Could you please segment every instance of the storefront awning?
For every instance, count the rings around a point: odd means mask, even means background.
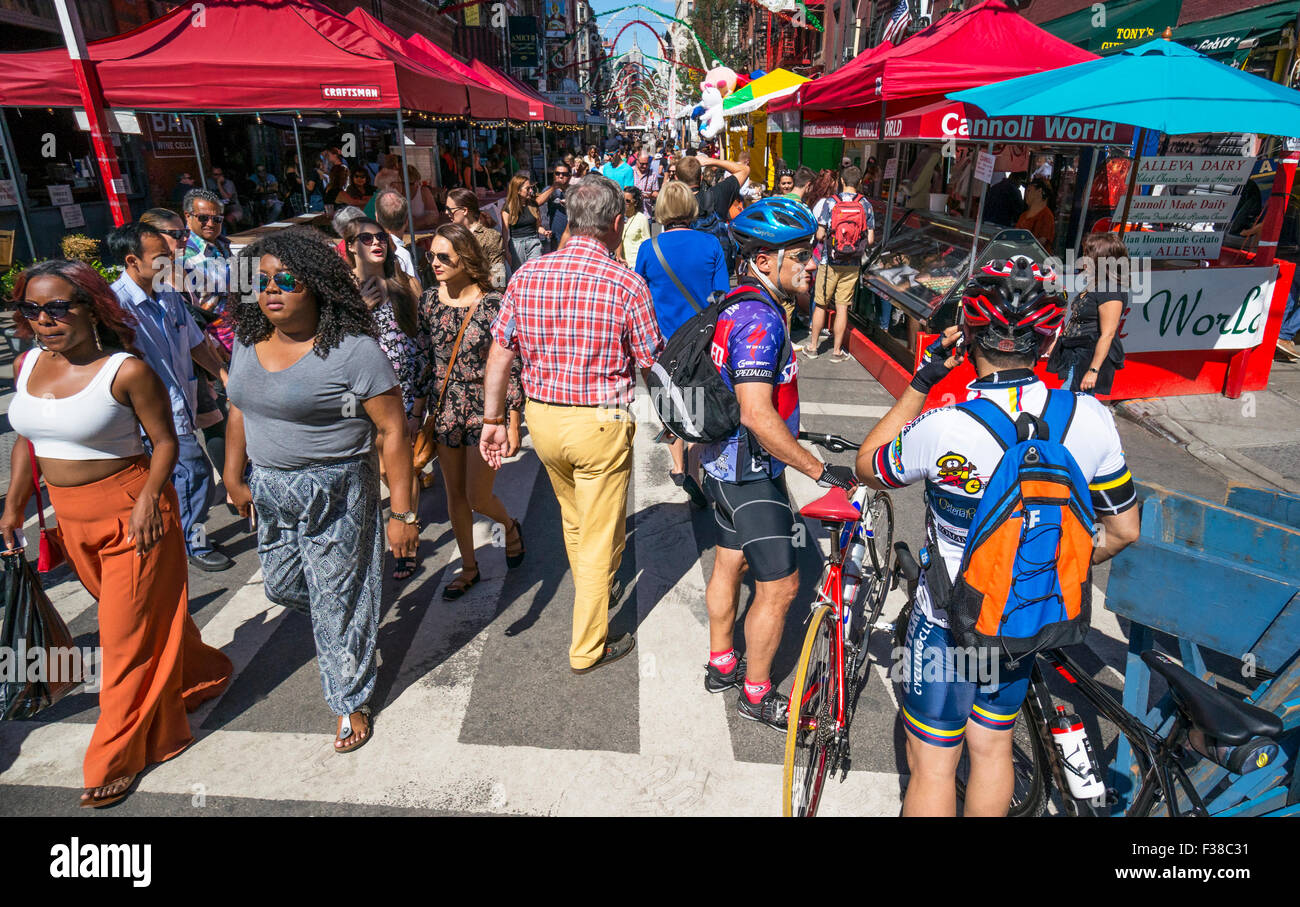
[[[1104,121],[1058,116],[1015,116],[987,117],[975,106],[949,100],[945,100],[887,117],[884,122],[884,141],[942,142],[950,138],[960,142],[984,142],[1043,145],[1075,145],[1132,144],[1134,130],[1131,126]],[[838,138],[872,141],[882,140],[880,120],[841,120],[806,121],[803,134],[809,138]]]
[[[1249,45],[1277,34],[1286,26],[1295,22],[1300,10],[1300,0],[1286,0],[1277,3],[1176,27],[1173,32],[1173,40],[1208,56],[1217,57],[1231,56],[1239,50],[1244,50],[1243,43]]]
[[[1101,55],[1112,53],[1129,46],[1159,37],[1165,28],[1175,26],[1180,15],[1184,0],[1111,0],[1104,4],[1104,11],[1088,6],[1068,15],[1040,23],[1042,29],[1074,45]],[[1099,20],[1104,22],[1103,27],[1095,24]]]

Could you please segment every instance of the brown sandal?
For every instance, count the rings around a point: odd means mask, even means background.
[[[340,716],[338,729],[334,745],[336,754],[344,754],[354,751],[365,745],[372,736],[373,724],[370,710],[366,706],[347,716]],[[357,716],[364,721],[364,729],[361,733],[353,729],[353,716]],[[355,743],[340,745],[343,741],[355,738]]]
[[[129,796],[138,775],[131,775],[117,779],[97,788],[86,788],[78,801],[81,808],[103,808],[119,802]],[[94,797],[94,791],[107,789],[117,788],[116,792],[99,797]]]

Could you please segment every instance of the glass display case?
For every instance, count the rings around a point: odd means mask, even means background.
[[[957,305],[970,268],[971,251],[974,246],[976,263],[1018,255],[1027,255],[1040,263],[1048,254],[1028,231],[1004,228],[998,225],[981,225],[977,235],[974,222],[929,212],[916,212],[896,221],[888,239],[864,267],[861,289],[853,310],[854,321],[885,345],[891,354],[910,367],[915,350],[915,338],[919,330],[936,331],[956,322]]]

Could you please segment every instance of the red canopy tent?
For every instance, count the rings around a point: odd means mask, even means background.
[[[946,16],[897,46],[885,44],[871,50],[832,74],[802,85],[798,91],[773,109],[802,109],[806,115],[824,113],[851,119],[849,108],[866,116],[882,102],[924,98],[937,100],[950,91],[987,84],[1097,58],[1093,54],[1066,42],[1036,26],[998,0],[986,0],[973,8]]]
[[[471,111],[467,85],[417,63],[314,0],[206,0],[202,7],[186,5],[126,33],[89,44],[87,49],[103,87],[104,100],[109,107],[163,111],[373,110],[392,111],[407,107],[433,113],[463,116]],[[67,51],[60,49],[1,54],[0,106],[82,107]]]
[[[541,120],[545,117],[543,103],[510,86],[503,88],[469,65],[465,63],[421,34],[413,33],[407,40],[408,44],[443,64],[449,70],[506,98],[509,118],[522,121]],[[360,12],[359,8],[353,12]]]
[[[577,118],[571,112],[555,106],[534,89],[487,65],[478,60],[473,60],[471,65],[474,70],[490,80],[502,90],[519,92],[543,105],[545,120],[556,123],[575,123]]]
[[[468,95],[470,116],[481,119],[496,119],[512,115],[507,97],[485,84],[482,80],[467,76],[449,65],[438,55],[427,51],[425,47],[408,40],[357,6],[345,17],[364,33],[442,78],[461,84]]]

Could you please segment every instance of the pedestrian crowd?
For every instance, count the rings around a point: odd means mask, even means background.
[[[305,194],[307,208],[331,206],[333,235],[307,225],[270,231],[233,256],[226,235],[245,196],[218,167],[208,189],[193,188],[109,234],[106,247],[123,272],[111,286],[91,267],[67,260],[41,263],[21,273],[12,292],[17,333],[36,342],[18,361],[10,420],[19,435],[0,529],[12,549],[35,484],[44,477],[72,567],[98,603],[104,664],[98,723],[85,757],[83,806],[105,806],[126,797],[143,769],[179,754],[192,740],[186,714],[226,689],[233,671],[228,657],[204,643],[188,612],[188,568],[223,571],[234,563],[206,534],[207,510],[223,496],[255,532],[266,597],[311,621],[325,701],[336,717],[334,750],[353,752],[374,735],[378,629],[385,568],[399,584],[420,570],[421,493],[439,473],[461,564],[441,593],[448,602],[466,596],[482,578],[472,527],[476,513],[499,527],[508,569],[525,563],[526,538],[558,527],[524,526],[516,515],[525,502],[497,497],[494,479],[528,439],[555,492],[574,588],[569,668],[584,675],[632,652],[634,636],[609,637],[609,610],[622,554],[636,425],[631,408],[636,385],[686,324],[714,306],[713,361],[740,408],[740,425],[723,439],[693,445],[665,431],[671,479],[695,508],[714,508],[718,550],[706,594],[709,648],[704,684],[711,693],[737,688],[739,715],[784,730],[789,702],[772,687],[771,668],[788,608],[799,590],[787,467],[829,488],[916,480],[918,476],[826,465],[799,443],[798,352],[789,335],[804,310],[812,316],[805,357],[817,358],[823,325],[832,328],[831,361],[844,361],[848,311],[876,226],[863,192],[876,170],[780,171],[771,192],[751,184],[749,163],[626,140],[557,156],[545,187],[506,150],[439,149],[437,190],[393,154],[369,168],[348,166],[337,148],[325,149],[312,172],[277,178],[260,165],[250,178],[252,205],[272,220]],[[756,585],[745,619],[743,656],[734,646],[739,588],[746,572]],[[434,230],[427,249],[405,241],[410,223]],[[482,209],[479,186],[505,193],[493,214]],[[887,435],[872,433],[878,447],[906,428],[891,415]],[[1092,349],[1060,359],[1062,368],[1078,369]],[[1109,325],[1104,298],[1092,316]]]

